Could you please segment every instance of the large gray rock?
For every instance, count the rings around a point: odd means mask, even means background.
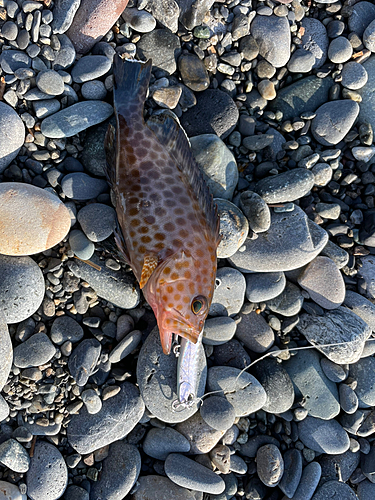
[[[290,57],[291,33],[289,23],[286,17],[279,17],[274,15],[268,16],[262,16],[260,15],[255,17],[251,25],[251,33],[259,47],[259,54],[263,57],[277,69],[286,65]]]
[[[265,202],[270,204],[277,203],[292,202],[308,194],[314,185],[315,179],[312,172],[304,168],[295,168],[277,175],[267,177],[257,182],[255,186],[254,191],[262,197]]]
[[[300,318],[297,328],[306,338],[313,345],[332,361],[338,364],[354,363],[359,360],[363,350],[365,342],[371,334],[371,330],[367,324],[359,317],[349,310],[343,307],[329,311],[323,316],[319,316],[308,314],[303,314]],[[342,344],[328,347],[320,347],[326,344]]]
[[[375,305],[363,296],[357,293],[347,289],[345,297],[344,305],[363,320],[371,329],[373,331],[375,331]]]
[[[125,437],[132,430],[142,417],[145,407],[138,390],[132,383],[124,382],[119,393],[109,399],[103,401],[102,409],[96,414],[89,414],[85,408],[81,409],[79,414],[73,415],[68,427],[67,435],[69,443],[78,453],[87,454],[93,451]]]
[[[298,423],[298,429],[299,439],[309,448],[319,453],[324,453],[332,455],[343,453],[349,449],[349,437],[347,433],[335,419],[329,420],[324,420],[308,416],[305,419]]]
[[[311,129],[313,135],[318,142],[325,146],[333,146],[339,143],[346,135],[350,130],[356,119],[360,110],[358,103],[349,99],[344,100],[338,100],[325,103],[317,109],[315,118],[312,120]]]
[[[315,58],[315,62],[312,68],[320,68],[324,63],[327,57],[327,54],[329,41],[326,28],[319,20],[311,17],[304,17],[301,24],[305,31],[302,37],[303,48],[313,54]]]
[[[368,74],[368,80],[366,84],[361,89],[357,91],[362,97],[362,102],[360,108],[359,118],[359,122],[363,123],[366,122],[370,124],[375,129],[375,55],[372,55],[368,60],[363,63],[363,65],[366,70]],[[359,2],[364,4],[369,2]],[[372,6],[375,11],[375,7],[373,4]]]
[[[17,155],[24,142],[25,136],[25,127],[23,122],[15,111],[8,105],[3,102],[0,102],[0,172],[1,174]]]
[[[363,34],[368,25],[375,19],[375,6],[373,3],[366,1],[360,1],[351,7],[351,13],[348,20],[349,30],[356,33],[360,38]]]
[[[259,234],[256,240],[247,239],[239,251],[229,259],[230,263],[243,272],[265,272],[286,271],[299,268],[313,260],[320,252],[328,241],[328,235],[321,227],[309,220],[303,210],[296,206],[292,212],[280,213],[272,213],[270,230]]]

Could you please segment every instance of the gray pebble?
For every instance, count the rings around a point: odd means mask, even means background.
[[[375,397],[375,379],[374,374],[375,362],[375,358],[371,357],[366,357],[368,358],[361,359],[356,363],[350,365],[349,376],[357,382],[357,386],[355,389],[355,393],[357,394],[359,402],[359,408],[368,408],[374,405]]]
[[[236,323],[232,318],[224,316],[217,316],[219,317],[208,318],[205,322],[203,333],[203,344],[210,345],[220,345],[225,343],[232,339],[235,333],[237,327]]]
[[[295,168],[289,171],[270,177],[268,177],[257,182],[254,189],[263,199],[267,203],[281,203],[294,201],[306,195],[312,188],[314,184],[314,176],[312,172],[304,168]]]
[[[11,21],[7,21],[2,25],[1,29],[1,33],[3,37],[7,40],[13,41],[16,40],[18,32],[18,28],[16,24],[15,23]]]
[[[54,4],[53,13],[52,29],[54,33],[62,34],[66,32],[69,28],[80,5],[80,0],[57,0]]]
[[[375,484],[371,482],[368,480],[364,480],[359,483],[357,487],[357,491],[358,499],[361,500],[371,500],[374,498],[375,492]]]
[[[366,70],[363,65],[359,64],[354,61],[350,61],[345,64],[341,73],[342,77],[342,85],[347,88],[351,90],[357,90],[361,88],[366,84],[368,79],[368,75]]]
[[[343,36],[341,36],[332,40],[328,48],[328,57],[332,62],[337,64],[346,62],[351,58],[353,51],[352,46],[347,38]]]
[[[154,17],[148,12],[143,10],[139,10],[136,8],[128,8],[123,14],[124,19],[131,28],[140,33],[147,33],[153,31],[156,25],[156,21]]]
[[[357,500],[357,496],[354,491],[349,485],[342,482],[336,481],[328,481],[318,488],[314,495],[313,500],[329,500],[337,496],[342,500]]]
[[[256,378],[251,375],[236,368],[225,366],[213,366],[208,370],[207,385],[208,391],[219,391],[233,406],[238,417],[245,416],[257,411],[265,405],[266,401],[266,394],[263,388]]]
[[[367,49],[371,51],[371,52],[375,52],[375,20],[374,20],[370,22],[370,23],[366,28],[363,34],[363,43]]]
[[[98,55],[89,55],[83,57],[76,62],[72,69],[71,73],[74,83],[83,83],[100,77],[104,75],[108,72],[111,67],[111,62],[106,56]]]
[[[25,449],[17,440],[13,439],[9,439],[0,444],[0,462],[4,467],[8,467],[12,471],[20,473],[24,473],[28,471],[29,467],[30,460],[29,455]]]
[[[347,289],[344,301],[344,305],[363,320],[371,329],[373,332],[375,329],[375,305],[367,299],[364,296]]]
[[[227,258],[233,255],[243,244],[248,234],[249,226],[247,219],[237,206],[227,200],[216,198],[214,200],[218,208],[218,212],[220,219],[220,230],[221,240],[217,249],[217,258]]]
[[[265,485],[269,487],[275,487],[279,484],[284,472],[284,462],[282,456],[278,447],[272,444],[268,444],[259,448],[256,455],[257,471],[258,476]]]
[[[267,351],[274,344],[274,333],[262,315],[252,311],[250,314],[241,314],[237,324],[236,337],[250,350],[257,353],[262,353]]]
[[[67,489],[65,493],[64,498],[66,500],[89,500],[89,495],[88,491],[81,487],[74,485],[70,485]]]
[[[302,37],[303,48],[312,53],[315,58],[315,62],[312,68],[320,68],[324,63],[326,61],[329,41],[327,34],[326,28],[322,22],[317,19],[310,17],[303,17],[301,24],[305,31]]]
[[[309,415],[326,420],[331,419],[338,415],[340,411],[338,392],[336,384],[326,377],[321,367],[320,362],[321,356],[314,350],[309,350],[301,351],[287,361],[283,362],[283,366],[289,375],[293,383],[296,397],[305,401],[304,408],[309,411]]]
[[[326,377],[333,382],[338,383],[342,382],[343,381],[347,378],[347,373],[342,366],[335,363],[326,358],[322,358],[320,363]]]
[[[71,137],[88,128],[104,121],[113,114],[113,107],[104,101],[85,101],[79,102],[68,107],[43,120],[41,126],[41,131],[47,138],[56,138]]]
[[[78,415],[73,415],[67,431],[67,435],[69,443],[78,453],[87,454],[92,452],[115,441],[123,439],[135,426],[141,418],[144,412],[144,404],[140,396],[138,389],[132,384],[128,382],[124,382],[121,386],[121,390],[114,396],[104,401],[101,410],[97,413],[93,415],[88,413],[84,407]]]
[[[85,339],[76,347],[69,358],[68,366],[71,375],[75,380],[78,386],[82,387],[86,384],[89,378],[93,373],[98,362],[101,351],[101,344],[95,339]]]
[[[213,395],[205,399],[200,409],[200,413],[204,421],[211,427],[217,430],[225,431],[232,427],[234,423],[236,416],[235,410],[230,402],[226,399],[222,397]]]
[[[56,349],[48,337],[45,333],[40,332],[33,335],[14,349],[14,355],[13,364],[19,368],[28,368],[43,365],[52,359],[55,354]]]
[[[282,293],[276,297],[267,301],[267,307],[272,311],[279,314],[283,316],[290,317],[298,314],[301,309],[303,304],[304,298],[299,287],[287,281],[284,289]]]
[[[56,99],[53,99],[49,100],[38,100],[33,102],[33,107],[37,118],[42,119],[55,113],[60,110],[60,103],[61,102]]]
[[[190,445],[188,440],[181,434],[171,427],[166,427],[163,429],[157,428],[153,428],[149,430],[143,442],[143,451],[148,455],[158,460],[166,460],[166,459],[170,453],[188,453],[190,450]]]
[[[349,414],[353,414],[358,408],[358,398],[356,394],[352,388],[344,383],[341,383],[339,386],[340,405],[343,411]]]
[[[357,117],[360,109],[358,103],[351,100],[338,100],[325,103],[317,109],[316,116],[312,121],[311,130],[316,140],[321,144],[325,146],[330,146],[338,144],[345,136],[348,133]]]
[[[72,230],[69,235],[69,244],[71,249],[77,257],[83,260],[89,260],[92,256],[95,250],[95,246],[86,236],[82,231],[78,230]]]
[[[0,65],[5,74],[13,74],[17,69],[30,67],[31,63],[31,60],[29,56],[23,52],[14,50],[6,50],[1,53],[0,58]]]
[[[330,165],[326,163],[318,163],[313,166],[311,170],[314,175],[314,184],[320,186],[324,186],[328,184],[332,178],[333,173],[332,169]]]
[[[103,466],[99,480],[92,485],[90,492],[90,497],[97,500],[116,500],[126,497],[137,481],[141,468],[141,457],[137,447],[131,444],[128,444],[121,441],[117,441],[109,446],[109,450],[108,457],[103,460]]]
[[[197,162],[204,174],[207,183],[213,196],[219,198],[231,200],[238,181],[238,173],[236,161],[232,153],[227,147],[223,141],[214,134],[205,134],[190,138],[192,152]]]
[[[89,100],[102,100],[106,98],[107,92],[104,83],[99,80],[93,80],[84,83],[81,88],[82,98]]]
[[[109,361],[112,363],[117,363],[126,357],[132,352],[134,351],[141,341],[142,337],[142,333],[138,330],[134,330],[126,336],[120,342],[111,352],[109,356]]]
[[[249,136],[244,138],[242,142],[243,146],[250,150],[251,151],[258,151],[262,150],[271,144],[273,140],[274,136],[271,134],[259,134],[257,135]]]
[[[53,63],[53,69],[57,71],[60,70],[65,70],[71,66],[75,60],[76,54],[75,48],[70,40],[67,35],[63,34],[56,35],[60,45],[60,48],[55,56]]]
[[[53,323],[51,327],[50,335],[51,339],[55,344],[60,345],[64,344],[68,340],[74,343],[80,341],[83,337],[84,333],[82,328],[79,323],[72,318],[66,315],[55,318]]]
[[[246,296],[249,301],[255,303],[265,302],[266,301],[274,298],[281,294],[285,288],[286,282],[285,276],[283,272],[277,272],[273,273],[254,273],[246,274]]]
[[[238,271],[229,267],[225,267],[217,269],[216,280],[216,284],[209,312],[210,316],[232,316],[238,313],[243,305],[246,286],[245,277]]]
[[[349,447],[349,437],[346,432],[336,420],[323,420],[313,417],[308,416],[305,419],[298,423],[298,432],[299,438],[305,446],[319,453],[336,454],[344,453]]]
[[[241,445],[240,451],[242,455],[251,458],[255,458],[259,448],[267,444],[272,444],[276,446],[280,446],[279,441],[275,438],[271,436],[262,434],[257,435],[249,438],[247,442]]]
[[[286,65],[290,57],[290,30],[288,20],[283,17],[281,18],[273,15],[269,16],[260,16],[255,17],[251,24],[251,34],[257,42],[259,49],[259,54],[263,57],[277,69]]]
[[[330,258],[334,262],[338,269],[342,269],[348,262],[349,258],[349,254],[343,249],[334,243],[330,239],[319,255]]]
[[[24,142],[25,136],[25,127],[22,121],[16,112],[8,105],[3,102],[0,102],[0,172],[1,174],[17,155]]]
[[[139,486],[133,494],[133,500],[143,500],[146,498],[152,498],[152,500],[164,500],[169,498],[173,498],[173,500],[201,500],[201,497],[197,497],[185,488],[182,488],[178,486],[166,477],[158,475],[149,475],[139,477]]]
[[[292,498],[296,491],[301,479],[302,473],[302,456],[300,451],[294,448],[287,450],[283,456],[284,464],[284,473],[278,486],[282,491],[288,498]]]
[[[1,391],[8,379],[13,359],[13,353],[12,342],[9,333],[8,328],[4,314],[0,311],[0,376],[0,389]]]
[[[319,483],[321,476],[321,465],[317,462],[311,462],[304,467],[301,478],[301,480],[291,500],[311,500],[316,489]],[[289,497],[284,496],[282,500],[287,500]]]
[[[116,214],[114,208],[100,203],[94,203],[86,205],[78,213],[77,219],[87,237],[94,242],[99,242],[104,240],[110,236],[115,228],[116,224]]]
[[[45,70],[47,71],[42,71],[37,75],[36,82],[38,88],[43,92],[49,95],[53,95],[54,96],[62,94],[64,91],[64,83],[63,79],[56,71],[52,70]]]
[[[287,65],[288,70],[292,73],[307,73],[311,71],[315,64],[316,60],[315,55],[310,51],[302,48],[296,50],[292,55]]]
[[[68,480],[68,473],[66,464],[60,452],[56,447],[49,443],[41,441],[37,441],[34,450],[34,454],[30,461],[30,467],[28,471],[26,480],[27,486],[27,494],[31,500],[54,500],[60,498],[63,494],[67,486]]]
[[[174,453],[171,453],[167,458],[164,465],[165,471],[168,477],[176,484],[183,487],[208,493],[219,494],[223,492],[225,488],[225,483],[219,476],[212,471],[198,463],[182,455]]]
[[[261,196],[255,192],[249,191],[245,191],[240,195],[239,205],[248,220],[251,230],[256,233],[260,233],[266,231],[270,228],[271,220],[271,215],[270,210],[268,206]]]
[[[65,195],[69,198],[79,201],[89,200],[96,197],[108,188],[107,182],[102,179],[97,179],[81,172],[77,172],[65,175],[61,182],[61,186]]]
[[[83,391],[81,395],[81,398],[85,405],[88,413],[91,414],[95,414],[99,412],[101,410],[102,406],[102,402],[95,390],[91,389],[86,389],[88,390]]]

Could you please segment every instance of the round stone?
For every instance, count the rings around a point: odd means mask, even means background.
[[[62,496],[67,486],[68,480],[68,473],[66,464],[59,450],[51,444],[43,441],[37,441],[34,450],[33,456],[30,461],[30,467],[28,471],[26,480],[28,497],[32,500],[40,500],[44,499],[55,500]]]
[[[42,71],[38,73],[36,80],[37,87],[46,94],[54,96],[62,94],[64,91],[64,81],[61,75],[53,70],[45,70],[47,71]]]
[[[243,244],[248,234],[249,226],[246,218],[237,206],[227,200],[215,198],[214,201],[218,208],[218,212],[220,219],[220,231],[221,239],[217,251],[217,258],[227,258],[233,255]]]
[[[42,272],[38,265],[28,256],[22,257],[15,257],[0,255],[0,274],[2,279],[0,281],[0,304],[7,323],[17,323],[22,321],[34,314],[41,304],[44,296],[45,288],[44,280]]]
[[[126,22],[131,28],[140,33],[147,33],[153,31],[156,25],[156,21],[154,17],[148,12],[143,10],[139,10],[136,8],[128,8],[123,12],[122,16]]]
[[[25,136],[25,127],[23,122],[16,112],[14,111],[12,107],[0,101],[0,172],[1,174],[17,155],[24,142]]]
[[[328,163],[317,163],[311,170],[314,175],[314,184],[318,186],[325,186],[331,181],[333,173],[333,171],[331,167]]]
[[[302,307],[304,299],[299,287],[287,281],[284,289],[282,293],[276,297],[267,301],[267,305],[269,309],[274,312],[279,314],[283,316],[290,317],[298,314]]]
[[[43,365],[52,359],[56,352],[56,348],[45,333],[41,332],[36,333],[20,344],[14,349],[14,353],[13,364],[19,368],[29,368]]]
[[[345,136],[349,132],[357,117],[360,109],[358,103],[348,99],[346,100],[337,100],[325,103],[317,109],[315,118],[312,120],[311,129],[313,135],[318,142],[325,146],[332,146],[338,144]]]
[[[95,246],[85,235],[82,231],[78,230],[74,230],[70,232],[69,239],[69,244],[71,249],[77,257],[83,260],[89,260],[92,256],[95,250]]]
[[[246,416],[257,411],[264,406],[267,397],[265,391],[257,379],[248,373],[233,367],[223,366],[213,366],[208,370],[207,385],[208,391],[216,391],[228,400],[234,408],[237,417]]]
[[[33,101],[33,105],[36,116],[38,118],[42,119],[55,113],[60,110],[61,105],[59,100],[55,99],[46,100],[48,99],[43,99],[38,101]]]
[[[65,195],[69,198],[79,201],[86,201],[95,198],[109,187],[108,186],[107,182],[102,179],[94,178],[82,172],[76,172],[65,175],[61,182],[61,186]]]
[[[191,149],[196,161],[204,174],[205,179],[212,194],[216,198],[231,200],[238,181],[238,171],[235,158],[232,153],[227,147],[224,142],[215,135],[211,134],[206,134],[190,138]]]
[[[248,220],[250,228],[256,233],[260,233],[266,231],[270,228],[271,222],[271,215],[270,210],[268,206],[261,196],[255,192],[249,191],[243,191],[240,196],[239,205]]]
[[[221,438],[225,435],[225,431],[219,431],[206,424],[199,411],[191,417],[176,425],[175,429],[187,438],[190,444],[190,454],[200,454],[198,455],[209,453],[218,443]]]
[[[100,55],[89,55],[85,56],[78,60],[72,69],[71,73],[74,83],[83,83],[100,77],[104,75],[108,72],[111,67],[111,61],[106,56]]]
[[[286,65],[290,57],[291,33],[288,21],[286,17],[278,17],[274,15],[267,16],[257,15],[251,23],[251,33],[258,45],[260,55],[276,68],[280,68]]]
[[[190,445],[188,440],[181,434],[174,429],[166,426],[164,429],[158,428],[151,428],[148,432],[143,443],[143,451],[148,455],[158,460],[165,460],[170,453],[188,453],[190,450]]]
[[[351,58],[353,51],[352,46],[347,38],[343,36],[341,36],[332,40],[328,48],[328,57],[333,63],[338,64],[343,63],[347,61]]]
[[[338,307],[343,303],[345,296],[345,284],[342,275],[334,262],[327,257],[318,256],[310,263],[298,277],[298,282],[300,286],[308,292],[312,300],[325,309],[334,309]]]
[[[367,27],[364,32],[363,35],[363,43],[367,49],[371,51],[371,52],[375,52],[375,20],[373,20]]]
[[[267,351],[274,344],[274,333],[262,315],[252,311],[250,314],[241,314],[237,324],[236,337],[249,349],[257,353],[262,353]]]
[[[104,100],[107,94],[107,91],[103,82],[99,80],[93,80],[84,83],[81,88],[82,98],[89,100]]]
[[[346,432],[336,420],[324,420],[308,416],[305,419],[298,423],[298,430],[299,438],[305,446],[319,453],[326,453],[332,455],[343,453],[349,448],[349,437]]]
[[[278,447],[272,444],[262,446],[258,449],[256,457],[257,471],[258,476],[265,485],[271,487],[276,487],[282,478],[284,471],[284,462],[280,451]]]
[[[72,318],[66,315],[56,318],[52,324],[50,334],[51,339],[55,344],[60,345],[64,344],[66,341],[70,341],[73,343],[77,342],[83,338],[84,333],[82,328],[79,323]]]
[[[203,333],[203,343],[207,345],[220,345],[225,343],[232,339],[235,333],[237,327],[236,323],[232,318],[224,316],[217,316],[219,317],[208,318],[205,322]]]
[[[366,70],[362,64],[352,61],[345,64],[341,73],[342,79],[342,85],[347,88],[351,90],[357,90],[361,88],[366,84],[368,79],[368,75]]]
[[[246,286],[245,277],[238,271],[229,267],[225,267],[217,269],[216,280],[216,284],[209,312],[210,316],[232,316],[238,313],[243,305]]]
[[[292,55],[289,61],[287,66],[288,70],[292,73],[307,73],[311,71],[315,64],[316,60],[314,55],[311,51],[303,49],[297,49]]]
[[[6,255],[29,255],[45,251],[60,242],[67,234],[70,228],[70,214],[58,197],[45,190],[29,184],[9,182],[0,183],[0,218],[1,222],[0,231],[0,253]]]
[[[285,288],[286,282],[285,276],[283,272],[276,272],[274,273],[254,273],[246,274],[246,296],[250,302],[257,303],[264,302],[274,298],[281,294]]]
[[[202,60],[198,56],[194,54],[187,53],[182,55],[179,59],[178,64],[182,80],[185,85],[192,90],[196,92],[198,91],[202,91],[208,88],[210,81],[206,68]]]
[[[225,398],[218,396],[213,395],[205,399],[200,409],[200,413],[204,421],[211,427],[217,430],[225,431],[229,429],[234,423],[236,416],[235,410],[232,404]]]
[[[98,203],[93,203],[85,206],[78,212],[77,219],[86,236],[93,242],[99,242],[104,240],[110,236],[115,228],[116,224],[116,214],[114,209],[110,206]]]
[[[171,498],[174,500],[194,500],[198,497],[193,496],[187,488],[183,488],[172,482],[169,478],[158,475],[149,475],[139,477],[139,486],[135,491],[133,495],[133,500],[144,500],[148,498],[152,498],[152,500],[163,500]]]
[[[269,80],[268,79],[264,79],[259,82],[257,87],[258,91],[262,97],[268,101],[271,100],[275,99],[276,95],[276,92],[274,84]]]
[[[82,387],[85,386],[89,378],[93,373],[98,362],[101,351],[101,344],[94,337],[89,339],[84,339],[74,350],[70,356],[68,361],[69,372],[76,382],[78,386]]]
[[[301,22],[301,24],[304,29],[304,33],[302,37],[303,48],[311,53],[316,58],[312,68],[319,68],[326,62],[329,41],[326,28],[322,22],[317,19],[310,17],[304,17]]]
[[[348,21],[349,30],[356,33],[361,39],[364,32],[367,27],[375,18],[375,6],[373,3],[366,1],[361,1],[352,6],[350,10],[350,15]]]
[[[82,400],[84,403],[89,414],[95,414],[99,412],[101,410],[102,406],[102,402],[99,396],[94,389],[88,389],[84,391],[83,391],[81,395]]]
[[[11,41],[16,40],[18,32],[18,28],[16,24],[12,21],[7,21],[2,25],[1,29],[1,33],[4,38]]]
[[[15,472],[24,473],[28,471],[29,467],[30,460],[29,455],[26,450],[17,440],[13,439],[9,439],[0,444],[0,463],[4,466]],[[0,492],[2,492],[0,486]]]

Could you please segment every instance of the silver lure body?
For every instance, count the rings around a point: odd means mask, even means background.
[[[198,377],[198,367],[199,351],[201,347],[203,334],[203,329],[197,340],[196,345],[184,338],[181,338],[180,345],[180,350],[178,359],[177,374],[177,386],[178,403],[186,407],[190,407],[195,403],[197,395]]]

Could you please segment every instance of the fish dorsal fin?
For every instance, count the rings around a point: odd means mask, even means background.
[[[147,126],[152,130],[161,144],[165,146],[178,167],[191,187],[196,196],[202,211],[206,218],[214,239],[218,245],[219,242],[219,224],[220,220],[218,216],[216,204],[214,204],[213,199],[205,180],[203,174],[193,156],[191,150],[186,134],[177,121],[170,113],[153,114],[147,122]]]
[[[144,258],[144,262],[142,270],[140,282],[139,284],[141,289],[145,286],[158,264],[159,260],[157,255],[152,253],[148,253],[150,254],[145,254]]]

